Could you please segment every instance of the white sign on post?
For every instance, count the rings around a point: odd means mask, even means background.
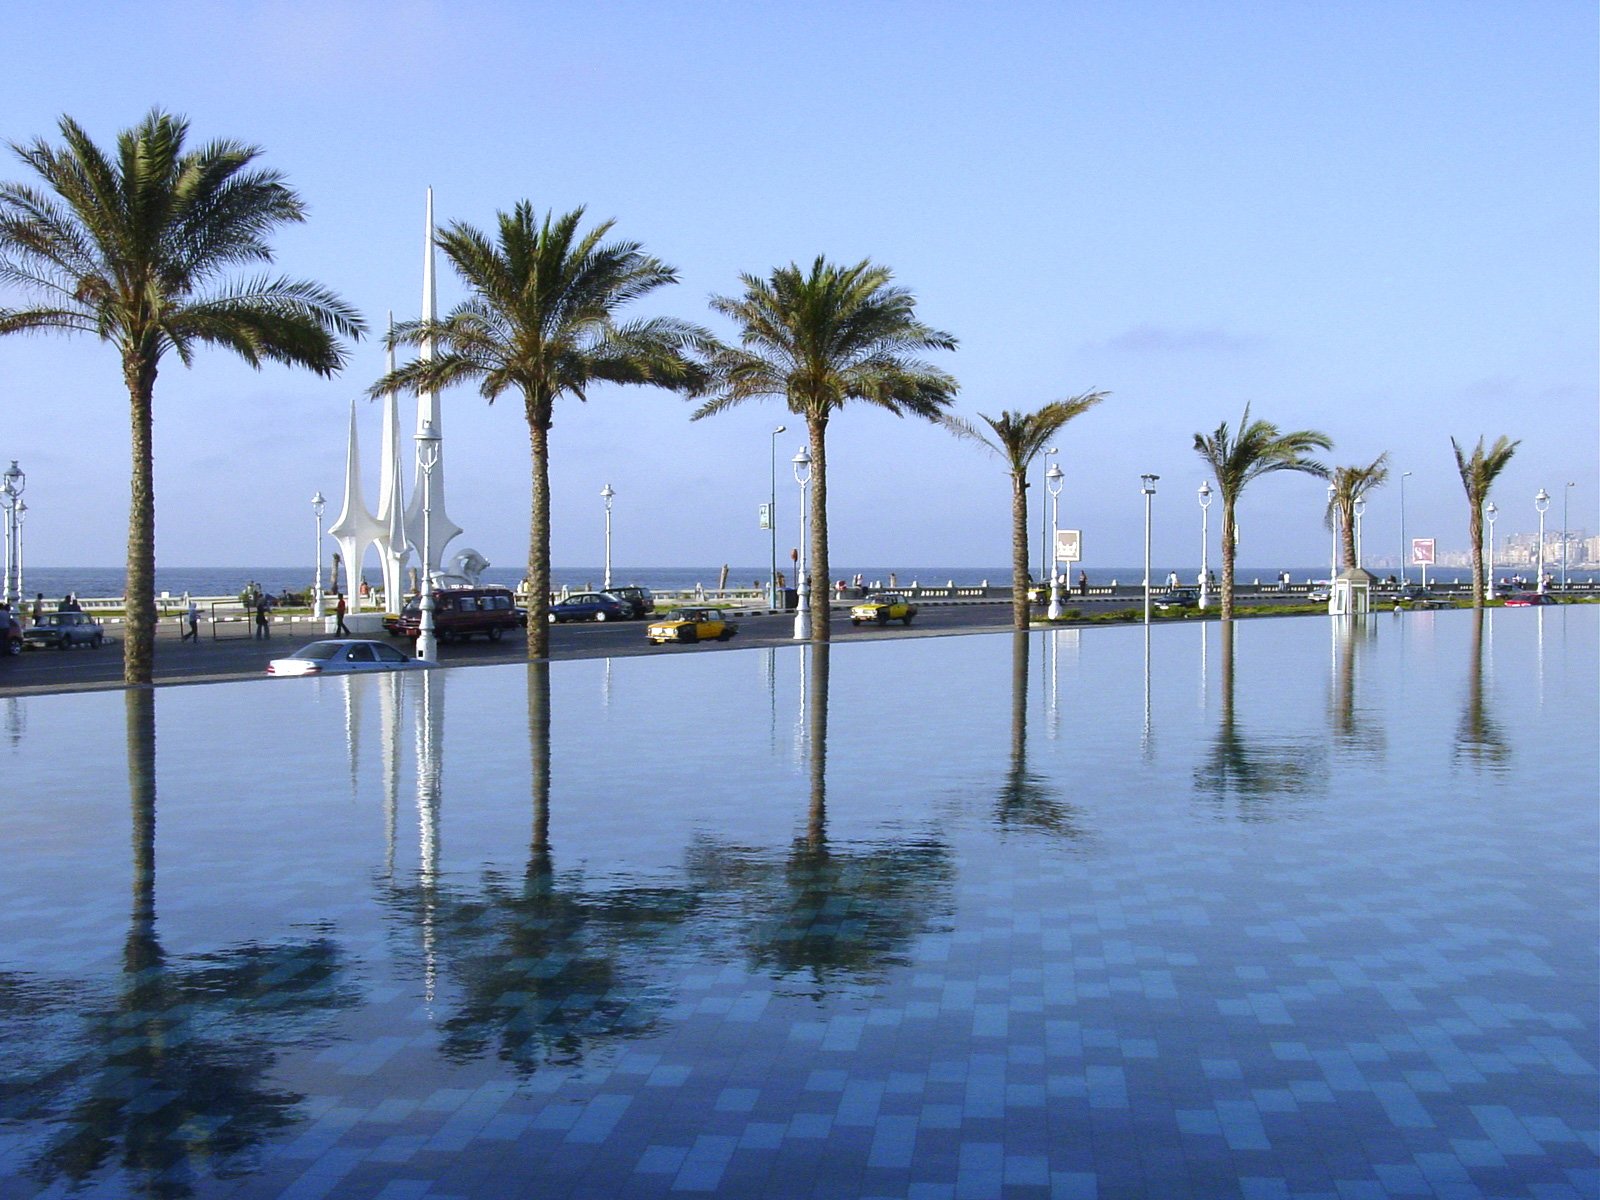
[[[762,503],[759,507],[759,528],[762,530],[771,530],[773,527],[772,518],[771,505],[767,503]]]
[[[1059,563],[1071,563],[1081,561],[1081,531],[1073,529],[1056,530],[1056,548],[1055,560]]]
[[[1411,565],[1427,566],[1435,564],[1435,538],[1413,538],[1411,544],[1412,552]]]

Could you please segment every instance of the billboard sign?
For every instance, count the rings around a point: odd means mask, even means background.
[[[1081,531],[1074,529],[1062,529],[1056,531],[1056,547],[1055,562],[1060,563],[1071,563],[1081,561]]]
[[[1411,544],[1411,565],[1427,566],[1435,564],[1435,538],[1413,538]]]

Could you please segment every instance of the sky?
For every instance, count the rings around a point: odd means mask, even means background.
[[[1086,567],[1138,563],[1145,529],[1140,473],[1160,475],[1151,512],[1156,567],[1198,564],[1202,531],[1194,434],[1252,415],[1334,438],[1333,465],[1365,464],[1384,451],[1406,479],[1406,533],[1464,548],[1467,512],[1449,441],[1509,435],[1522,443],[1495,489],[1501,535],[1536,529],[1535,492],[1555,496],[1547,528],[1600,529],[1600,147],[1596,9],[1590,0],[1293,3],[485,3],[153,3],[25,5],[8,14],[8,69],[0,75],[0,140],[58,139],[57,119],[68,113],[105,146],[154,106],[188,116],[195,144],[222,136],[256,144],[309,205],[309,219],[276,235],[276,271],[326,284],[363,312],[371,329],[419,314],[425,188],[434,187],[438,220],[488,227],[515,203],[586,212],[677,268],[680,281],[630,310],[692,319],[731,337],[706,300],[789,262],[874,260],[917,296],[919,317],[960,341],[932,359],[961,383],[953,412],[969,419],[1099,389],[1111,396],[1061,433],[1061,526],[1082,529]],[[157,566],[285,565],[312,559],[314,491],[341,505],[349,407],[384,370],[381,340],[369,336],[333,380],[274,366],[256,372],[218,349],[163,367],[155,391]],[[691,423],[689,402],[665,392],[610,387],[558,405],[551,443],[553,561],[562,567],[601,561],[604,484],[614,487],[614,561],[640,567],[765,563],[770,537],[758,527],[778,424],[780,554],[796,542],[797,488],[784,463],[803,445],[802,422],[771,400]],[[125,557],[129,464],[128,406],[114,350],[89,337],[0,338],[0,456],[27,471],[26,562],[41,567],[116,565]],[[831,557],[836,565],[990,565],[1009,561],[1009,483],[999,461],[926,422],[850,406],[829,424]],[[469,545],[500,567],[527,561],[529,447],[520,405],[461,387],[442,394],[446,508]],[[1252,483],[1239,505],[1241,564],[1304,565],[1327,558],[1323,484],[1282,473]],[[1400,553],[1399,479],[1371,499],[1364,530],[1368,555]],[[358,401],[368,506],[376,506],[378,407]],[[464,295],[441,259],[441,308]],[[25,180],[26,167],[0,149],[0,179]]]

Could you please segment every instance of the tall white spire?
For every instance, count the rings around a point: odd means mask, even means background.
[[[384,398],[380,491],[377,518],[385,533],[380,545],[380,560],[383,571],[385,602],[391,610],[397,611],[405,589],[405,569],[411,552],[406,531],[404,485],[398,395],[392,389]],[[391,343],[386,356],[386,373],[392,373],[395,368],[394,350]],[[391,311],[388,321],[389,333],[393,334],[393,316]]]
[[[355,400],[351,399],[350,409],[344,501],[339,516],[327,532],[340,544],[345,574],[344,593],[353,598],[358,594],[362,565],[367,546],[383,534],[383,527],[368,509],[364,498],[361,476]]]
[[[445,547],[463,531],[450,520],[445,511],[444,441],[438,443],[438,458],[431,477],[431,512],[428,561],[425,569],[437,572]],[[433,193],[430,186],[426,195],[425,244],[423,272],[422,320],[437,321]],[[421,469],[416,467],[411,495],[405,507],[405,530],[420,561],[422,557],[423,481]],[[444,431],[437,395],[431,391],[419,391],[416,430],[420,434],[430,422],[441,436]],[[432,360],[435,349],[429,338],[420,347],[420,358]]]

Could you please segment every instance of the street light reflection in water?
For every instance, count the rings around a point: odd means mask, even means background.
[[[298,1188],[364,1197],[426,1181],[439,1194],[518,1194],[546,1179],[600,1194],[853,1195],[984,1188],[973,1163],[1059,1193],[1244,1195],[1243,1178],[1319,1179],[1353,1193],[1427,1175],[1446,1154],[1483,1190],[1529,1197],[1582,1183],[1595,1138],[1595,677],[1599,609],[1567,608],[1247,622],[797,646],[723,655],[638,658],[18,699],[8,711],[0,879],[0,1192],[276,1196]]]

